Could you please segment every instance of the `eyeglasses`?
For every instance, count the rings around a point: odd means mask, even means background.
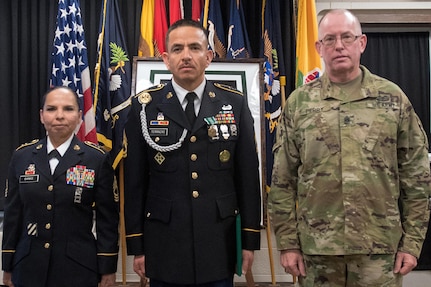
[[[348,33],[347,34],[343,34],[340,38],[342,43],[346,46],[348,46],[350,45],[360,37],[363,35],[355,35]],[[318,41],[323,44],[326,47],[332,47],[336,44],[337,40],[337,37],[334,35],[327,35],[321,40]]]

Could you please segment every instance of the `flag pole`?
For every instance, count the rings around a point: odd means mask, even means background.
[[[211,0],[205,0],[204,9],[203,22],[202,20],[203,26],[206,30],[207,28],[208,17],[209,5],[209,1]]]
[[[106,18],[106,14],[107,0],[104,0],[103,16],[102,25],[101,31],[97,43],[98,41],[98,46],[100,50],[98,52],[98,56],[97,63],[95,69],[95,81],[93,105],[94,113],[96,113],[98,98],[100,75],[103,48],[104,38],[105,28]]]
[[[282,112],[284,108],[286,103],[286,96],[285,92],[286,82],[286,76],[281,76],[279,77],[280,81],[280,86],[281,102],[281,106]],[[296,276],[294,275],[292,275],[292,279],[293,283],[296,283]]]
[[[285,105],[286,101],[285,91],[286,81],[286,76],[280,76],[279,79],[280,79],[280,83],[281,89],[280,88],[281,96],[281,108],[283,109]]]
[[[126,259],[127,261],[126,252],[126,242],[125,229],[124,206],[124,160],[122,159],[119,164],[119,185],[120,207],[120,245],[121,249],[122,275],[122,284],[126,286]]]
[[[269,216],[268,214],[267,216],[266,233],[267,237],[267,241],[269,253],[269,259],[271,274],[271,279],[272,285],[276,285],[275,275],[274,268],[274,261],[272,251],[271,231],[270,225],[271,227]]]

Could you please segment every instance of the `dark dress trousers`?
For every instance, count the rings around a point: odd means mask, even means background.
[[[45,139],[21,146],[13,154],[9,168],[8,183],[5,193],[5,212],[2,248],[2,270],[12,272],[12,280],[17,286],[32,287],[58,287],[97,286],[101,274],[116,273],[118,253],[118,196],[113,193],[113,171],[108,157],[97,147],[83,143],[74,137],[69,148],[60,160],[53,175],[50,170]],[[94,213],[96,225],[97,241],[92,232]]]
[[[242,221],[242,249],[255,250],[260,249],[260,228],[261,208],[257,151],[252,117],[245,98],[241,93],[226,86],[207,82],[199,113],[192,128],[171,84],[156,86],[134,97],[126,126],[126,133],[128,141],[128,155],[125,161],[125,211],[127,250],[130,255],[145,255],[146,271],[147,277],[169,283],[184,284],[200,284],[233,277],[236,262],[235,219],[240,212]],[[141,113],[143,102],[145,107],[145,113]]]

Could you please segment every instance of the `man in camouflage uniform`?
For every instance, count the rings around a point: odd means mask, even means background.
[[[428,142],[420,121],[407,97],[397,85],[373,74],[360,64],[360,56],[366,48],[367,38],[362,33],[359,21],[351,12],[344,10],[334,10],[327,13],[319,23],[319,41],[314,45],[325,63],[326,71],[322,77],[295,90],[289,97],[278,126],[271,191],[269,195],[269,209],[276,236],[278,248],[281,252],[281,263],[287,272],[299,277],[299,286],[402,286],[402,276],[408,273],[416,266],[426,231],[429,218],[428,200],[430,193],[430,174],[428,156]]]

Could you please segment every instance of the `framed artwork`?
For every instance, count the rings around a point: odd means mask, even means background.
[[[220,60],[214,59],[206,70],[206,76],[207,80],[226,84],[235,88],[242,92],[246,98],[251,112],[254,119],[254,125],[260,165],[260,178],[261,192],[265,192],[264,186],[265,161],[265,154],[264,150],[265,138],[263,88],[263,59],[248,59]],[[170,80],[172,75],[167,69],[161,58],[133,57],[132,87],[132,95],[136,94],[154,85],[166,82]]]

